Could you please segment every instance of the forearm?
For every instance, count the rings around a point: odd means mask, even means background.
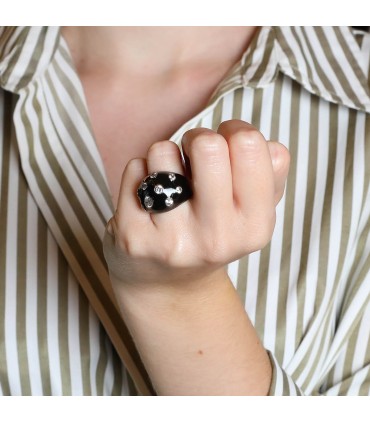
[[[256,332],[248,317],[226,272],[222,269],[212,275],[212,280],[204,280],[197,282],[197,290],[190,286],[171,290],[157,289],[140,292],[115,284],[115,289],[124,318],[134,339],[145,366],[156,390],[159,395],[267,395],[271,379],[271,370],[269,358],[259,340]]]

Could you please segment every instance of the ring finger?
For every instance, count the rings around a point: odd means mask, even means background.
[[[149,174],[152,173],[161,171],[178,173],[185,176],[185,172],[182,163],[181,153],[179,148],[173,141],[160,141],[155,143],[148,149],[147,158],[147,166]],[[163,219],[168,223],[171,218],[175,216],[177,220],[179,218],[177,207],[176,210],[164,213],[153,214],[152,216],[155,222],[161,223]],[[180,205],[181,209],[184,210],[184,205]]]

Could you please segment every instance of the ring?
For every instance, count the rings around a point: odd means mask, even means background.
[[[172,172],[165,172],[155,172],[150,174],[143,179],[138,188],[137,192],[142,208],[146,211],[152,213],[162,213],[172,210],[192,197],[192,190],[189,182],[187,178],[180,174]]]

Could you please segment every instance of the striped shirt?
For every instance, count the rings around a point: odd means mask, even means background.
[[[242,119],[255,125],[267,139],[278,139],[291,151],[291,165],[285,194],[277,209],[277,222],[272,240],[265,248],[228,265],[228,273],[271,359],[274,374],[269,395],[370,395],[370,88],[370,34],[349,28],[313,27],[262,27],[251,44],[216,89],[202,111],[178,128],[170,139],[179,144],[183,133],[190,128],[204,127],[216,130],[223,120]],[[0,30],[0,370],[0,394],[7,395],[147,395],[155,393],[115,302],[102,249],[102,240],[106,223],[114,212],[102,161],[94,138],[82,86],[58,27],[5,27]]]

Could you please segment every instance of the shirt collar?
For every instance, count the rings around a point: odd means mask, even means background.
[[[59,45],[60,37],[60,32],[59,27],[2,27],[0,30],[0,86],[10,92],[17,93],[41,76],[48,68],[54,56]]]
[[[366,33],[362,35],[366,40],[365,46],[362,50],[351,27],[262,27],[258,31],[251,44],[240,60],[231,70],[229,74],[217,88],[211,98],[210,103],[224,92],[234,89],[238,86],[253,88],[262,88],[274,81],[280,72],[295,80],[308,91],[331,102],[359,110],[370,112],[370,92],[367,74],[369,65],[369,53],[370,35]]]
[[[350,27],[268,27],[261,30],[256,41],[256,47],[245,54],[243,80],[244,85],[251,85],[255,87],[261,87],[274,79],[279,71],[297,81],[308,91],[329,101],[359,110],[370,112],[370,93],[367,72],[369,53],[367,49],[362,51]],[[363,37],[370,37],[368,33]]]

